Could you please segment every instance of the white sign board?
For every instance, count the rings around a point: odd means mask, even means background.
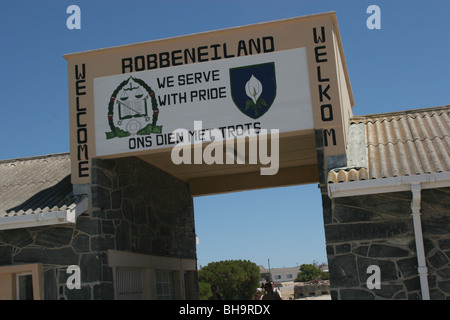
[[[280,133],[314,129],[312,106],[306,52],[305,48],[301,48],[255,55],[146,71],[94,78],[95,137],[96,145],[96,156],[100,156],[172,147],[177,143],[172,134],[176,129],[186,129],[196,135],[206,136],[209,129],[217,129],[223,132],[240,132],[253,129],[278,129]],[[202,121],[202,132],[194,132],[196,121]]]

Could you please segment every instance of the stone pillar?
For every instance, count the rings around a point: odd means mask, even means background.
[[[193,200],[190,194],[188,184],[175,178],[163,171],[135,157],[108,160],[102,160],[94,159],[92,165],[92,182],[91,187],[92,211],[90,222],[98,227],[98,231],[91,239],[94,243],[100,257],[101,269],[101,283],[98,293],[98,298],[110,298],[113,293],[112,271],[106,260],[107,250],[111,249],[153,255],[182,258],[196,259],[195,227],[193,205]]]

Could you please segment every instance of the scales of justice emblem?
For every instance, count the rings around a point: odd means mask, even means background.
[[[155,93],[143,80],[130,77],[118,85],[111,96],[108,106],[108,123],[111,131],[105,133],[107,139],[127,137],[134,135],[148,135],[152,133],[162,133],[162,126],[157,126],[159,111],[157,102],[155,97]]]

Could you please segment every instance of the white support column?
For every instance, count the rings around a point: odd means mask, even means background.
[[[420,281],[422,296],[422,300],[430,300],[428,281],[427,274],[428,276],[427,269],[425,258],[425,254],[423,242],[423,235],[421,225],[421,214],[420,210],[421,194],[421,188],[420,183],[411,184],[412,199],[411,206],[413,221],[415,237],[418,265],[418,270]]]

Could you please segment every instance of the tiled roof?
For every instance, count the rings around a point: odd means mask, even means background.
[[[72,185],[70,181],[70,158],[68,153],[60,154],[0,161],[0,217],[8,217],[40,213],[62,211],[73,207],[80,201],[81,197],[72,196]]]
[[[328,173],[328,183],[344,182],[362,180],[437,173],[450,171],[450,106],[432,108],[354,117],[351,121],[349,132],[347,158],[349,163],[347,168],[337,168]]]

